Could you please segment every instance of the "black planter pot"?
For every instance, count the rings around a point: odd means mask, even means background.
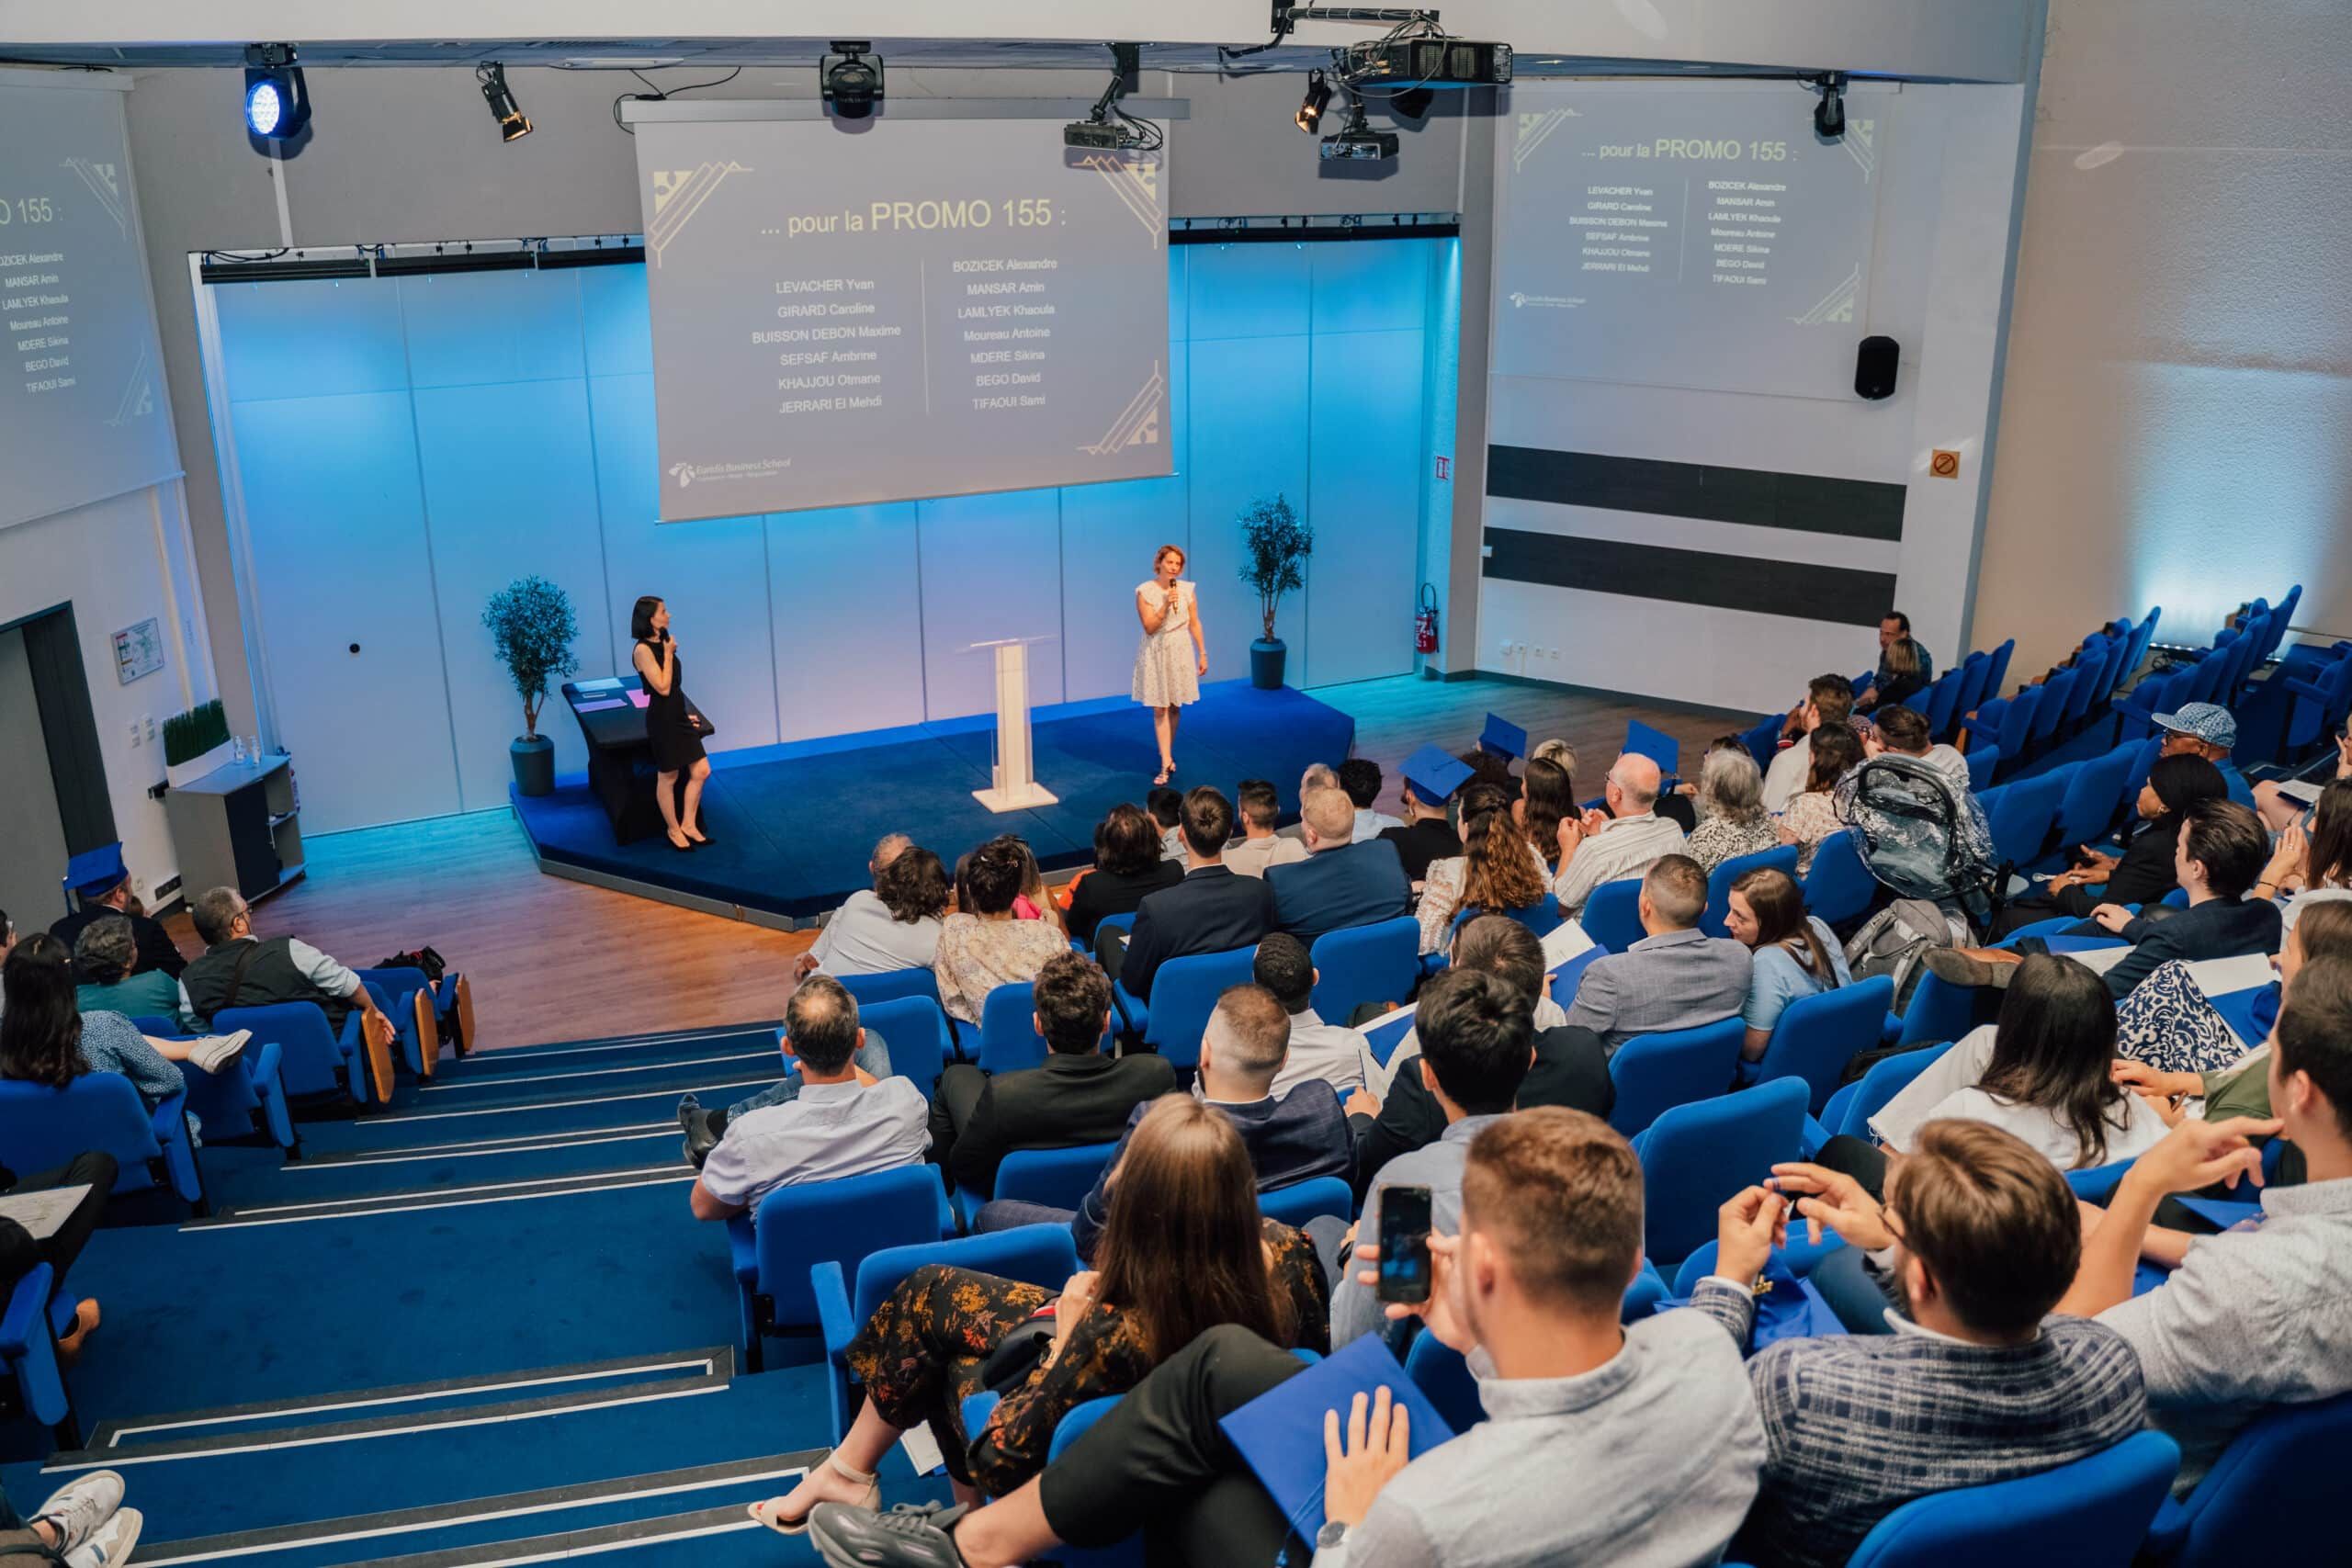
[[[552,793],[554,775],[552,740],[543,736],[529,738],[517,738],[512,744],[510,751],[517,792],[526,796],[543,796]]]
[[[1273,690],[1283,687],[1286,659],[1286,644],[1278,638],[1254,640],[1250,648],[1250,666],[1252,685],[1258,689]]]

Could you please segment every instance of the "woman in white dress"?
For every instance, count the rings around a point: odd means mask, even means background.
[[[1194,585],[1180,576],[1187,561],[1184,550],[1171,544],[1161,547],[1155,556],[1153,578],[1136,590],[1136,605],[1144,634],[1138,648],[1132,688],[1133,699],[1151,707],[1161,765],[1154,784],[1166,784],[1177,769],[1172,751],[1181,706],[1199,700],[1198,680],[1209,671]]]

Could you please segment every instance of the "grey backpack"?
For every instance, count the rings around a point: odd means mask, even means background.
[[[1894,1011],[1900,1013],[1906,1008],[1919,976],[1925,972],[1922,961],[1927,953],[1936,948],[1965,945],[1971,935],[1964,919],[1932,901],[1921,898],[1900,898],[1871,919],[1846,944],[1845,952],[1852,976],[1858,981],[1881,974],[1891,977],[1894,990]]]

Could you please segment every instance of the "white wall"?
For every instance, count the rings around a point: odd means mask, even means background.
[[[2010,332],[1998,462],[1978,593],[1979,640],[2018,637],[2017,670],[2040,670],[2102,618],[2164,607],[2159,637],[2205,641],[2235,604],[2305,583],[2295,623],[2335,637],[2352,636],[2352,7],[2338,0],[2052,0]]]
[[[1883,401],[1789,397],[1612,382],[1491,378],[1486,442],[1905,485],[1908,491],[1899,544],[1486,497],[1486,525],[1589,538],[1622,538],[1767,558],[1838,564],[1896,574],[1896,599],[1942,668],[1961,650],[2008,245],[2022,88],[1906,85],[1888,96],[1854,96],[1886,125],[1875,249],[1865,312],[1850,328],[1854,339],[1883,333],[1902,344],[1896,392]],[[1481,583],[1476,668],[1679,701],[1759,711],[1786,707],[1814,673],[1867,670],[1875,660],[1875,629],[1510,581]],[[1941,446],[1964,454],[1959,479],[1928,478],[1928,453]],[[1503,642],[1535,644],[1544,655],[1503,654]]]

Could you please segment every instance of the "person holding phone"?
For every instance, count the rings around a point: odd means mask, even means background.
[[[1187,558],[1182,547],[1168,543],[1155,554],[1153,577],[1136,590],[1136,606],[1144,635],[1138,647],[1132,687],[1133,699],[1151,707],[1161,767],[1153,783],[1164,786],[1177,770],[1172,750],[1182,706],[1199,700],[1198,681],[1209,672],[1194,584],[1182,577]]]
[[[699,800],[711,768],[683,690],[683,668],[665,601],[650,594],[637,600],[632,615],[633,662],[649,696],[644,714],[656,772],[656,800],[673,849],[684,853],[711,841],[698,825]],[[677,786],[682,772],[687,777],[681,802]]]

